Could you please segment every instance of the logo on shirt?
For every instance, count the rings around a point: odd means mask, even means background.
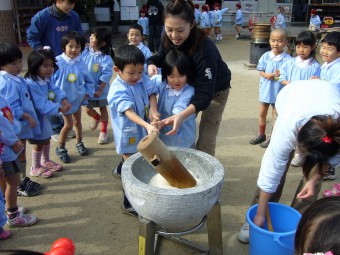
[[[96,63],[94,65],[93,63],[92,69],[94,72],[98,72],[99,70],[100,65]]]
[[[74,74],[72,73],[67,76],[67,80],[72,83],[73,83],[77,80],[77,76]]]
[[[68,26],[57,26],[56,29],[57,33],[58,32],[68,31]]]
[[[136,138],[134,137],[129,137],[129,144],[132,145],[136,143]]]
[[[210,70],[210,68],[206,68],[205,71],[205,75],[210,81],[212,78],[212,74]]]
[[[1,109],[2,113],[3,111],[3,116],[9,120],[12,125],[13,123],[13,116],[11,111],[9,107],[7,106]]]
[[[152,15],[157,15],[158,13],[158,8],[155,6],[150,6],[148,10],[148,14],[151,16]]]

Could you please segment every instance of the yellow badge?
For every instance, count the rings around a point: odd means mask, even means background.
[[[96,63],[97,64],[93,64],[92,68],[94,72],[98,72],[100,67],[100,65]]]
[[[67,79],[68,81],[73,83],[74,82],[77,80],[77,76],[74,74],[72,73],[68,75]]]
[[[136,138],[134,137],[130,137],[129,140],[129,144],[135,144],[136,142]]]
[[[48,92],[48,98],[50,101],[54,101],[56,99],[56,95],[54,91],[50,90]]]

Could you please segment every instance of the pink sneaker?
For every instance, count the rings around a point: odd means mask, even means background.
[[[52,171],[59,171],[63,169],[63,165],[57,163],[51,160],[48,161],[44,163],[41,163],[42,166]]]
[[[23,213],[18,211],[18,213],[16,217],[12,219],[9,219],[8,217],[7,222],[8,226],[12,228],[17,227],[25,227],[34,225],[38,220],[36,216],[32,214],[23,214]]]
[[[323,196],[326,197],[340,196],[340,182],[339,184],[335,184],[331,187],[333,188],[329,190],[324,190],[323,192]]]
[[[53,176],[53,172],[48,169],[45,167],[41,166],[41,167],[34,168],[34,170],[31,166],[30,175],[32,176],[44,178],[48,178],[52,176]]]
[[[0,232],[0,240],[5,240],[10,238],[12,234],[11,231],[2,229],[2,232]]]

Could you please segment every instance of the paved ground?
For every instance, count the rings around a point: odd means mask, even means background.
[[[124,215],[120,212],[120,207],[122,195],[120,182],[112,177],[111,171],[118,163],[120,157],[116,154],[111,131],[109,143],[105,145],[96,144],[98,132],[91,132],[88,128],[88,118],[84,114],[83,118],[84,128],[84,141],[90,151],[90,155],[86,157],[77,156],[74,139],[66,144],[72,158],[71,163],[66,165],[64,170],[53,178],[45,180],[34,179],[45,185],[41,195],[29,198],[19,198],[19,204],[28,208],[41,219],[35,226],[23,229],[14,230],[12,239],[1,242],[1,248],[14,248],[31,249],[46,252],[55,239],[65,236],[72,238],[77,246],[76,254],[98,255],[103,254],[138,254],[138,232],[139,222],[137,218]],[[223,42],[218,47],[224,59],[228,64],[232,72],[232,89],[218,137],[216,158],[222,163],[225,169],[224,184],[221,199],[224,254],[248,254],[248,246],[240,243],[237,239],[238,231],[245,219],[245,215],[254,192],[261,159],[264,151],[260,146],[249,145],[249,141],[257,132],[258,100],[258,87],[259,75],[256,70],[248,70],[243,64],[249,61],[250,52],[250,39],[236,40],[233,36],[233,28],[225,28]],[[302,175],[301,168],[292,168],[289,172],[281,203],[289,204],[295,191],[296,186]],[[167,240],[162,240],[159,247],[159,254],[165,255],[170,254],[186,255],[199,253],[191,249]],[[199,231],[189,236],[189,239],[203,246],[207,246],[207,234],[205,226]],[[52,142],[52,158],[57,160],[54,151],[56,143]],[[325,182],[323,188],[328,188],[335,182]]]

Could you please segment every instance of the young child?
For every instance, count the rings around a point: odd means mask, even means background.
[[[235,36],[235,38],[239,38],[241,31],[243,23],[244,23],[242,10],[241,9],[241,5],[242,4],[238,3],[236,4],[236,8],[235,23],[234,27],[237,33]]]
[[[140,17],[137,22],[141,27],[142,25],[143,33],[143,40],[144,44],[147,44],[148,40],[149,32],[149,22],[148,17],[146,17],[147,10],[146,9],[142,9],[140,12]]]
[[[96,28],[90,36],[90,46],[86,47],[81,56],[85,62],[92,77],[96,84],[94,97],[89,98],[88,104],[86,107],[86,112],[91,118],[89,129],[93,131],[96,130],[100,122],[101,128],[98,140],[98,144],[105,144],[108,140],[107,128],[108,124],[108,114],[106,106],[108,105],[107,101],[107,97],[109,89],[109,84],[113,71],[113,59],[114,55],[111,43],[111,32],[105,28]],[[93,108],[99,107],[100,114]]]
[[[151,78],[157,80],[156,85],[158,93],[158,109],[162,119],[164,119],[183,111],[189,105],[191,97],[194,95],[194,88],[187,84],[193,83],[193,77],[189,60],[185,54],[176,50],[172,50],[167,55],[162,67],[162,75],[156,75]],[[176,146],[181,147],[194,148],[196,136],[196,114],[193,114],[186,119],[180,127],[178,132],[174,135],[165,135],[172,130],[172,126],[165,126],[160,129],[159,138],[168,146]]]
[[[287,37],[288,35],[286,29],[278,28],[273,30],[270,34],[269,42],[272,50],[263,54],[260,59],[258,63],[257,68],[260,72],[261,80],[260,78],[259,91],[260,108],[259,113],[259,132],[256,137],[249,141],[251,145],[260,144],[261,147],[265,148],[269,145],[271,136],[266,137],[266,118],[270,104],[272,107],[272,126],[274,127],[276,116],[276,111],[275,107],[276,97],[279,92],[283,87],[278,81],[280,72],[279,71],[280,66],[286,61],[290,59],[290,55],[286,53],[283,49],[288,44]]]
[[[3,193],[5,196],[7,211],[7,223],[9,227],[24,227],[33,225],[38,221],[37,217],[32,214],[24,214],[25,209],[21,207],[20,209],[17,204],[17,190],[20,180],[20,174],[19,174],[21,165],[18,159],[18,155],[25,147],[16,134],[20,132],[21,126],[14,116],[15,112],[12,113],[10,106],[4,97],[0,95],[0,143],[3,151],[0,154],[1,167],[4,172],[4,177],[1,181],[1,185]],[[2,232],[4,236],[7,233]]]
[[[144,136],[153,132],[158,132],[158,129],[149,123],[149,111],[151,117],[157,119],[157,102],[155,94],[156,90],[147,76],[143,76],[145,59],[143,54],[137,47],[130,45],[122,45],[115,53],[114,65],[114,70],[118,75],[111,84],[108,96],[108,100],[111,116],[111,121],[114,137],[117,154],[121,154],[124,161],[137,151],[137,145]],[[131,206],[124,193],[124,199],[122,207],[123,212],[132,215],[136,215],[135,211]],[[121,171],[122,161],[115,170],[115,175],[120,175]]]
[[[339,233],[340,225],[340,197],[333,197],[329,198],[322,198],[311,205],[303,214],[296,231],[294,245],[294,255],[336,255],[340,254],[340,237]]]
[[[280,76],[279,80],[282,85],[286,85],[293,81],[300,80],[305,80],[310,79],[315,76],[319,76],[321,68],[315,56],[316,39],[313,33],[309,31],[303,31],[297,35],[295,44],[297,45],[295,49],[297,57],[293,58],[289,61],[285,62],[280,69]]]
[[[62,162],[69,163],[70,159],[67,149],[65,147],[67,135],[74,125],[75,129],[77,142],[76,147],[80,155],[84,156],[88,154],[88,150],[86,149],[82,140],[81,105],[87,105],[87,97],[94,97],[95,89],[94,82],[88,70],[85,62],[81,59],[80,55],[85,46],[85,38],[81,35],[74,31],[70,31],[62,37],[61,43],[64,53],[56,57],[58,68],[58,70],[53,74],[52,79],[56,86],[64,91],[68,100],[71,105],[71,109],[67,112],[63,114],[64,126],[61,131],[59,140],[59,144],[56,149],[56,153]]]
[[[317,15],[317,11],[316,9],[312,9],[311,12],[310,22],[309,26],[309,30],[312,31],[316,31],[316,32],[320,30],[321,21],[319,16]]]
[[[214,27],[215,38],[215,42],[218,43],[222,40],[221,30],[222,24],[222,20],[223,14],[227,12],[228,10],[228,8],[223,8],[222,10],[220,9],[221,7],[219,3],[215,3],[213,12],[211,12],[212,20],[211,22],[213,27]]]
[[[50,79],[57,67],[54,53],[49,49],[32,51],[28,57],[28,70],[24,77],[27,79],[28,87],[35,109],[38,119],[38,123],[41,129],[41,134],[33,134],[33,138],[29,139],[29,143],[32,144],[32,165],[30,170],[30,174],[37,177],[46,178],[53,176],[53,172],[62,170],[63,166],[50,160],[50,141],[52,133],[51,116],[57,116],[61,112],[63,113],[69,110],[70,106],[66,98],[65,93],[55,86]]]
[[[199,4],[194,4],[194,12],[195,20],[198,27],[200,23],[201,11],[199,9]]]
[[[26,81],[21,77],[19,75],[23,68],[22,59],[22,53],[18,47],[15,44],[6,42],[1,42],[0,47],[0,94],[6,98],[15,116],[20,123],[21,127],[21,131],[18,135],[24,145],[24,149],[19,156],[18,162],[22,165],[19,169],[23,171],[20,172],[21,182],[18,188],[18,194],[26,196],[32,196],[38,193],[40,189],[40,184],[31,181],[26,175],[26,155],[25,151],[26,141],[28,138],[32,138],[33,134],[39,134],[41,131],[39,125],[37,125],[37,118],[27,87]]]
[[[131,26],[130,24],[129,30],[127,36],[129,41],[129,45],[133,45],[139,48],[142,52],[145,58],[144,71],[147,75],[147,66],[146,62],[149,57],[153,55],[152,54],[149,48],[143,44],[143,28],[141,25],[137,24],[132,24]]]
[[[338,88],[338,91],[340,91],[340,71],[339,73],[340,67],[340,32],[330,32],[324,37],[322,41],[322,45],[320,49],[320,55],[325,63],[321,66],[320,79],[327,81]],[[331,166],[328,169],[327,174],[324,178],[324,180],[335,180],[335,168]]]
[[[276,17],[274,28],[286,28],[284,13],[284,8],[283,6],[279,6],[277,10],[277,14],[278,13]]]
[[[0,240],[5,240],[11,237],[11,231],[3,229],[3,226],[6,224],[7,220],[6,214],[4,197],[0,189],[0,231]],[[0,157],[0,182],[4,177],[4,171],[2,167],[2,161]],[[4,146],[1,142],[0,144],[0,154],[2,154],[4,149]],[[0,123],[2,119],[3,118],[2,113],[0,113]],[[2,136],[2,132],[0,127],[0,137]]]
[[[201,29],[205,31],[208,36],[210,37],[211,26],[211,22],[209,12],[209,6],[207,5],[203,5],[202,8],[202,12],[200,17],[200,21],[199,25]]]

